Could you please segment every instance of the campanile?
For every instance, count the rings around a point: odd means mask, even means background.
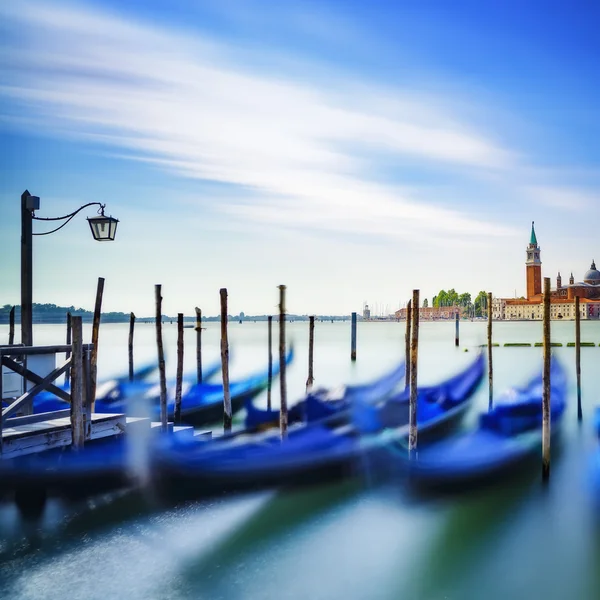
[[[540,249],[538,245],[534,227],[534,222],[532,222],[530,241],[527,247],[526,254],[526,259],[527,299],[530,299],[542,293],[541,268]]]

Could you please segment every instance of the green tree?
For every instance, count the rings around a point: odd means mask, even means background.
[[[487,293],[484,291],[480,291],[477,296],[474,302],[475,315],[480,317],[484,315],[484,314],[487,309]]]
[[[428,306],[428,300],[426,297],[423,302],[423,308],[428,308],[429,304]]]
[[[471,304],[471,294],[469,293],[463,293],[459,295],[458,300],[458,304],[463,307],[469,307]]]

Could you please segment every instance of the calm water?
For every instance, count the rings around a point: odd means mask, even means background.
[[[376,485],[357,480],[291,492],[266,492],[158,509],[150,499],[127,494],[111,498],[101,497],[74,507],[51,502],[41,525],[22,524],[13,506],[0,506],[0,598],[164,598],[233,599],[237,598],[476,599],[536,598],[555,599],[600,599],[600,529],[586,481],[590,457],[597,444],[591,429],[591,411],[600,401],[600,348],[582,348],[584,424],[577,425],[574,391],[574,349],[555,348],[571,372],[571,394],[561,449],[554,448],[550,488],[542,489],[539,473],[480,491],[436,500],[410,498],[399,481]],[[395,323],[359,323],[357,363],[349,362],[350,323],[316,323],[315,376],[318,386],[370,380],[397,362],[403,355],[404,325]],[[461,348],[455,349],[453,323],[421,323],[419,382],[436,382],[464,367],[485,337],[485,323],[461,323]],[[265,367],[266,358],[266,322],[230,325],[231,379]],[[494,348],[496,391],[525,380],[541,365],[541,348]],[[128,325],[103,325],[100,339],[99,378],[126,370]],[[292,323],[286,328],[298,354],[288,373],[288,399],[302,395],[307,374],[308,323]],[[541,323],[494,323],[495,342],[536,341],[541,338]],[[136,325],[135,357],[138,364],[156,357],[153,325]],[[204,336],[205,363],[218,359],[219,324],[209,324]],[[64,326],[36,326],[35,343],[62,343]],[[174,371],[176,326],[165,325],[168,369]],[[565,342],[574,341],[573,323],[553,323],[553,340]],[[478,412],[487,409],[487,386],[482,385],[465,426],[473,422]],[[186,369],[193,373],[195,331],[186,328]],[[582,340],[600,342],[600,323],[582,323]],[[0,341],[5,342],[7,329],[0,326]]]

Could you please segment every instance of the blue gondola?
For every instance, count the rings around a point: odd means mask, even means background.
[[[155,360],[134,371],[133,383],[129,381],[128,375],[123,376],[98,383],[96,390],[96,406],[102,407],[112,405],[117,406],[125,403],[127,398],[134,390],[139,393],[143,390],[149,390],[155,387],[155,384],[147,381],[148,377],[157,370],[157,364]],[[50,412],[67,408],[69,404],[48,391],[43,391],[34,398],[34,414]],[[204,372],[204,379],[211,379],[219,370],[222,364],[218,361],[210,365]],[[100,410],[97,407],[96,412],[120,412],[117,410]],[[62,384],[61,389],[68,391],[69,387]]]
[[[538,374],[523,388],[511,389],[498,399],[491,411],[480,415],[479,425],[475,430],[439,442],[419,450],[418,460],[410,463],[410,480],[413,485],[424,488],[463,488],[497,478],[501,475],[512,473],[540,456],[542,428],[542,377]],[[551,369],[551,430],[553,435],[558,434],[566,403],[566,373],[558,359],[553,359]],[[405,453],[403,448],[397,460],[405,460]]]
[[[367,464],[373,465],[387,446],[400,439],[405,439],[408,433],[408,413],[403,410],[405,403],[397,398],[374,406],[355,399],[350,410],[350,423],[332,428],[321,422],[310,425],[298,425],[290,429],[287,439],[281,443],[278,433],[270,432],[252,435],[236,435],[209,443],[191,439],[166,439],[161,441],[163,447],[155,453],[152,471],[161,483],[160,488],[168,491],[192,489],[201,494],[250,488],[314,482],[359,470]],[[450,393],[447,383],[426,389],[418,397],[418,422],[423,438],[435,438],[461,419],[470,406],[470,400],[483,374],[483,357],[478,357],[474,364],[478,367],[475,372],[471,364],[461,375],[470,381],[469,385],[463,385],[460,376],[450,379],[463,394]],[[389,402],[394,402],[401,410],[389,409]]]
[[[363,402],[373,403],[389,396],[404,378],[405,368],[403,361],[400,365],[382,377],[368,384],[350,385],[334,389],[322,389],[314,390],[301,400],[292,405],[288,410],[288,424],[300,422],[316,422],[324,419],[333,422],[332,418],[341,413],[347,411],[354,401],[358,399]],[[279,425],[280,414],[279,409],[265,409],[257,408],[251,400],[246,405],[246,411],[245,426],[246,430],[258,430]]]

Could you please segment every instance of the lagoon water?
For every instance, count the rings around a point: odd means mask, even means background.
[[[189,598],[200,599],[405,599],[442,600],[528,598],[593,600],[600,597],[600,517],[586,478],[592,456],[598,445],[592,429],[591,413],[600,400],[600,322],[582,322],[582,341],[595,341],[596,348],[582,348],[583,424],[577,425],[576,412],[574,350],[565,346],[574,339],[574,323],[552,323],[552,338],[566,345],[553,350],[570,372],[570,396],[561,445],[553,448],[550,486],[543,488],[539,472],[474,492],[436,499],[410,497],[399,480],[374,484],[369,477],[294,491],[268,491],[159,508],[149,499],[130,494],[96,498],[74,506],[51,501],[41,524],[22,523],[14,506],[0,504],[0,598],[23,599]],[[371,380],[403,358],[404,323],[358,323],[358,361],[350,363],[350,322],[315,323],[315,384],[325,386]],[[419,383],[434,383],[456,372],[470,361],[487,334],[485,322],[461,322],[461,347],[454,348],[454,323],[420,323]],[[265,367],[267,356],[267,323],[230,324],[231,380]],[[496,395],[510,385],[524,383],[541,365],[541,348],[493,348]],[[126,371],[128,325],[102,325],[100,336],[99,380]],[[302,396],[307,374],[308,322],[287,323],[288,340],[294,343],[297,358],[288,370],[288,401]],[[540,341],[541,323],[494,323],[495,342]],[[137,364],[156,359],[154,325],[137,324],[134,355]],[[219,323],[209,323],[203,337],[205,365],[219,359]],[[65,326],[37,325],[33,333],[37,344],[63,343]],[[164,324],[168,371],[174,375],[176,325]],[[487,406],[487,385],[483,383],[464,425],[469,427]],[[186,328],[186,371],[195,370],[195,330]],[[5,343],[8,328],[0,326],[0,340]],[[274,387],[274,403],[278,400],[278,380]]]

